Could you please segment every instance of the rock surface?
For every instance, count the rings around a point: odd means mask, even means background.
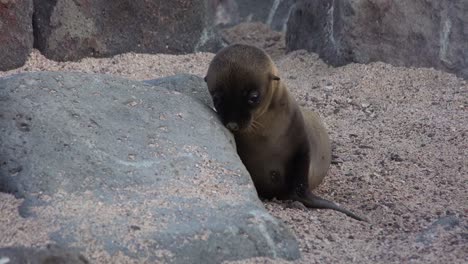
[[[286,24],[289,18],[290,11],[297,0],[258,0],[254,1],[246,0],[212,0],[215,5],[216,15],[215,24],[222,25],[233,25],[244,22],[261,22],[266,24],[276,31],[286,31]]]
[[[93,1],[81,0],[74,1],[66,0],[49,1],[33,0],[2,0],[0,4],[0,42],[4,51],[0,55],[0,70],[4,71],[22,66],[30,53],[33,46],[41,51],[47,58],[58,61],[74,61],[87,57],[107,57],[126,52],[179,54],[200,51],[216,51],[226,44],[222,41],[218,26],[232,26],[244,22],[261,22],[277,31],[286,31],[286,23],[289,18],[290,12],[296,0],[266,0],[256,1],[232,0],[174,1],[116,0],[110,6],[106,0]]]
[[[202,103],[214,109],[214,106],[205,81],[201,77],[191,74],[179,74],[171,76],[149,80],[145,80],[144,82],[151,85],[163,87],[169,90],[174,91],[180,92],[184,94],[188,95],[198,100]]]
[[[0,71],[4,71],[22,66],[26,61],[33,47],[33,33],[32,24],[33,4],[33,0],[0,0],[0,7]]]
[[[400,1],[378,0],[360,0],[354,1],[340,0],[336,1],[328,0],[318,0],[308,1],[300,0],[292,12],[288,25],[286,41],[288,51],[304,49],[318,53],[322,59],[334,66],[338,66],[352,62],[367,63],[375,61],[382,61],[398,66],[432,67],[457,74],[468,79],[468,30],[468,2],[464,0],[445,1],[433,0]]]
[[[3,245],[10,240],[33,246],[55,243],[79,249],[90,261],[98,263],[116,263],[123,260],[134,261],[189,263],[218,263],[225,260],[235,260],[260,256],[290,259],[299,258],[298,244],[288,229],[267,213],[258,199],[249,175],[236,154],[232,136],[220,123],[211,109],[181,93],[132,81],[107,76],[72,73],[42,73],[17,74],[0,80],[0,191],[13,194],[24,201],[20,208],[20,216],[14,216],[14,209],[2,208],[2,214],[19,228],[10,227],[2,241]],[[0,192],[3,200],[10,199]],[[32,224],[37,228],[28,228]]]
[[[199,1],[188,1],[182,0],[170,1],[120,0],[113,1],[111,5],[106,0],[90,1],[83,0],[75,1],[64,0],[48,1],[35,0],[35,14],[34,19],[35,29],[35,46],[48,58],[59,61],[76,60],[86,57],[104,57],[126,52],[153,53],[187,53],[200,50],[216,50],[220,45],[215,33],[213,23],[214,17],[213,12],[207,0]]]
[[[286,23],[289,18],[290,11],[294,4],[298,0],[261,0],[257,1],[241,0],[213,0],[216,7],[216,18],[215,23],[218,24],[231,25],[246,22],[260,22],[266,24],[276,31],[286,31]]]
[[[83,256],[73,250],[65,249],[55,246],[49,246],[44,249],[20,248],[0,248],[0,263],[3,264],[20,264],[24,263],[31,264],[51,264],[55,263],[60,264],[89,264],[88,260]]]

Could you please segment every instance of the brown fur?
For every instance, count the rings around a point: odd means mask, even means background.
[[[327,173],[331,160],[331,149],[328,135],[318,115],[310,111],[302,110],[291,96],[284,83],[280,80],[278,70],[268,55],[260,49],[251,46],[236,44],[223,49],[214,58],[205,77],[217,111],[223,123],[234,132],[238,154],[249,172],[260,196],[267,198],[290,199],[302,202],[305,206],[313,208],[328,208],[342,212],[355,219],[362,220],[361,218],[329,201],[313,195],[311,191],[319,185]]]

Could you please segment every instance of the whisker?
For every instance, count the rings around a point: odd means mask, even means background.
[[[264,128],[264,125],[260,122],[256,120],[254,120],[254,122],[258,127],[263,128]]]
[[[259,122],[254,120],[254,122],[252,122],[252,126],[254,129],[254,133],[257,134],[258,134],[259,130],[263,129],[263,124],[262,124]]]
[[[250,133],[255,135],[257,130],[257,128],[253,126],[251,126],[249,132]]]
[[[258,127],[256,125],[252,124],[252,131],[255,135],[258,130]]]
[[[260,113],[261,114],[256,117],[257,118],[259,118],[264,115],[267,111],[264,111]]]
[[[252,122],[253,127],[255,128],[255,132],[259,132],[257,131],[264,128],[263,124],[255,120]]]
[[[253,119],[249,126],[245,129],[239,132],[242,134],[258,134],[259,130],[263,129],[264,127],[264,125],[260,122],[254,119]]]

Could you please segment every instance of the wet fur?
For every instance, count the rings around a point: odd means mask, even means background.
[[[363,220],[351,212],[338,206],[334,203],[316,196],[311,191],[319,185],[327,173],[331,160],[331,149],[328,135],[318,115],[310,111],[300,109],[279,77],[277,68],[267,54],[258,48],[240,44],[226,47],[218,53],[211,63],[205,79],[214,101],[215,107],[223,123],[234,122],[239,125],[240,130],[234,132],[238,154],[249,172],[259,195],[265,198],[291,199],[296,200],[311,208],[325,208],[337,210],[357,220]],[[261,99],[258,105],[253,106],[246,103],[246,97],[252,89],[259,91]]]

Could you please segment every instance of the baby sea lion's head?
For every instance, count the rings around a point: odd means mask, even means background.
[[[268,107],[272,96],[274,83],[280,80],[274,73],[274,67],[273,63],[266,53],[259,49],[251,46],[243,45],[234,45],[221,50],[214,58],[211,63],[205,78],[210,93],[216,110],[223,124],[234,133],[248,131],[255,128],[259,125],[255,119],[263,113]]]

